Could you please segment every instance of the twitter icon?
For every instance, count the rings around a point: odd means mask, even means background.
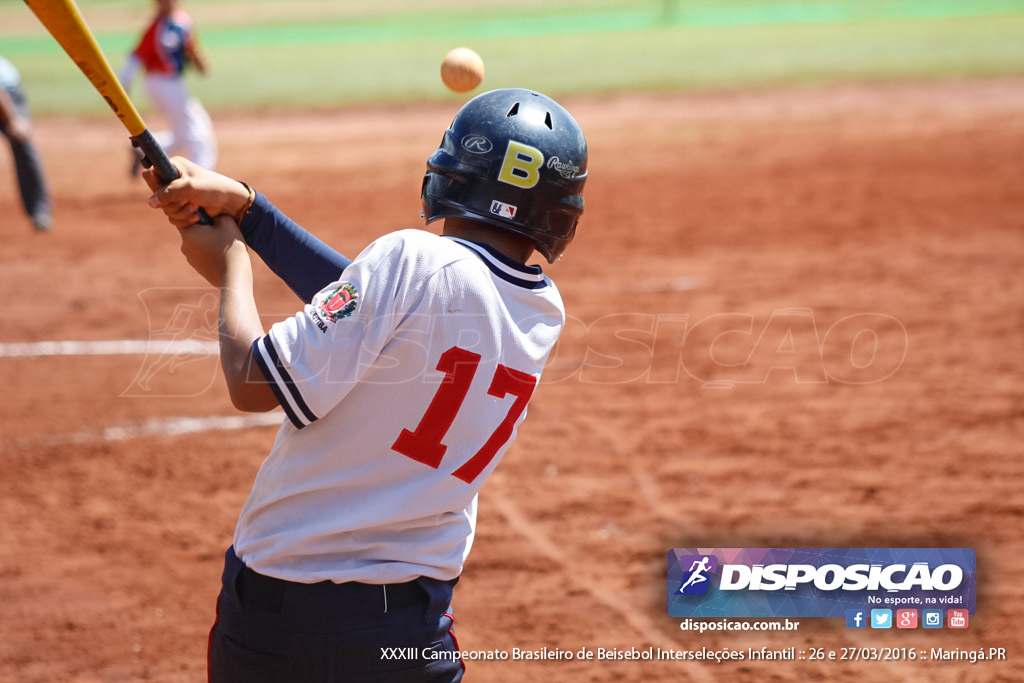
[[[892,629],[892,611],[889,609],[871,609],[871,627],[877,629]]]

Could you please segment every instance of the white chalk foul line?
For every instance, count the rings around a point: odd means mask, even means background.
[[[54,341],[11,343],[0,343],[0,358],[23,358],[61,356],[105,356],[128,355],[219,355],[219,342],[193,339],[177,340],[165,340],[155,339],[151,340],[62,341]]]
[[[152,418],[139,422],[93,430],[89,429],[65,434],[52,434],[37,440],[21,440],[19,446],[79,444],[107,441],[121,441],[139,438],[182,435],[280,425],[285,417],[282,410],[265,413],[225,416],[187,417],[183,416]],[[15,343],[0,343],[0,358],[26,358],[64,356],[170,355],[219,355],[219,342],[195,339],[177,340],[157,340],[54,341]],[[0,441],[0,452],[4,451],[4,444]]]
[[[186,434],[197,434],[212,431],[225,431],[245,429],[252,427],[277,426],[281,424],[285,416],[283,411],[274,411],[267,413],[230,416],[150,418],[140,423],[104,428],[101,435],[102,441],[118,441],[157,436],[174,436]]]
[[[240,430],[250,428],[281,425],[285,418],[284,411],[276,410],[267,413],[263,413],[229,416],[213,416],[199,417],[177,416],[162,418],[150,418],[139,422],[93,430],[88,429],[62,434],[53,434],[37,439],[24,439],[17,442],[15,446],[23,449],[36,446],[80,445],[101,442],[113,442],[144,438],[201,434],[206,432]],[[5,450],[5,443],[0,440],[0,454]]]

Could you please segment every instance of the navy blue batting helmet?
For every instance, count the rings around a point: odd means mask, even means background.
[[[565,109],[549,97],[526,89],[500,89],[481,94],[468,102],[461,108],[445,133],[440,146],[428,160],[422,191],[423,208],[427,223],[449,216],[465,217],[527,236],[550,263],[559,258],[574,236],[576,226],[584,208],[582,192],[587,176],[587,144],[579,125]]]

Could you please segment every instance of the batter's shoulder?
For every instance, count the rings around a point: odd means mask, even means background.
[[[410,248],[423,249],[442,248],[448,241],[433,232],[418,228],[409,228],[395,231],[384,236],[384,239],[388,239],[405,244],[409,245]]]
[[[402,254],[402,258],[412,259],[424,265],[430,264],[437,268],[458,261],[472,259],[472,255],[463,248],[448,239],[426,230],[413,228],[395,231],[380,238],[378,242]]]

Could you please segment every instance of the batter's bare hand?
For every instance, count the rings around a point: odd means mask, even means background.
[[[183,228],[196,224],[200,220],[197,211],[201,206],[212,218],[221,215],[236,216],[245,206],[249,198],[249,189],[239,181],[202,167],[183,157],[174,157],[170,160],[182,176],[166,185],[162,184],[153,169],[145,169],[141,174],[153,192],[149,200],[150,207],[161,209],[174,227]]]
[[[233,218],[222,215],[214,219],[214,225],[195,224],[179,229],[181,240],[181,250],[189,264],[210,284],[215,287],[221,287],[224,281],[225,274],[233,259],[249,258],[246,246],[240,231]]]

